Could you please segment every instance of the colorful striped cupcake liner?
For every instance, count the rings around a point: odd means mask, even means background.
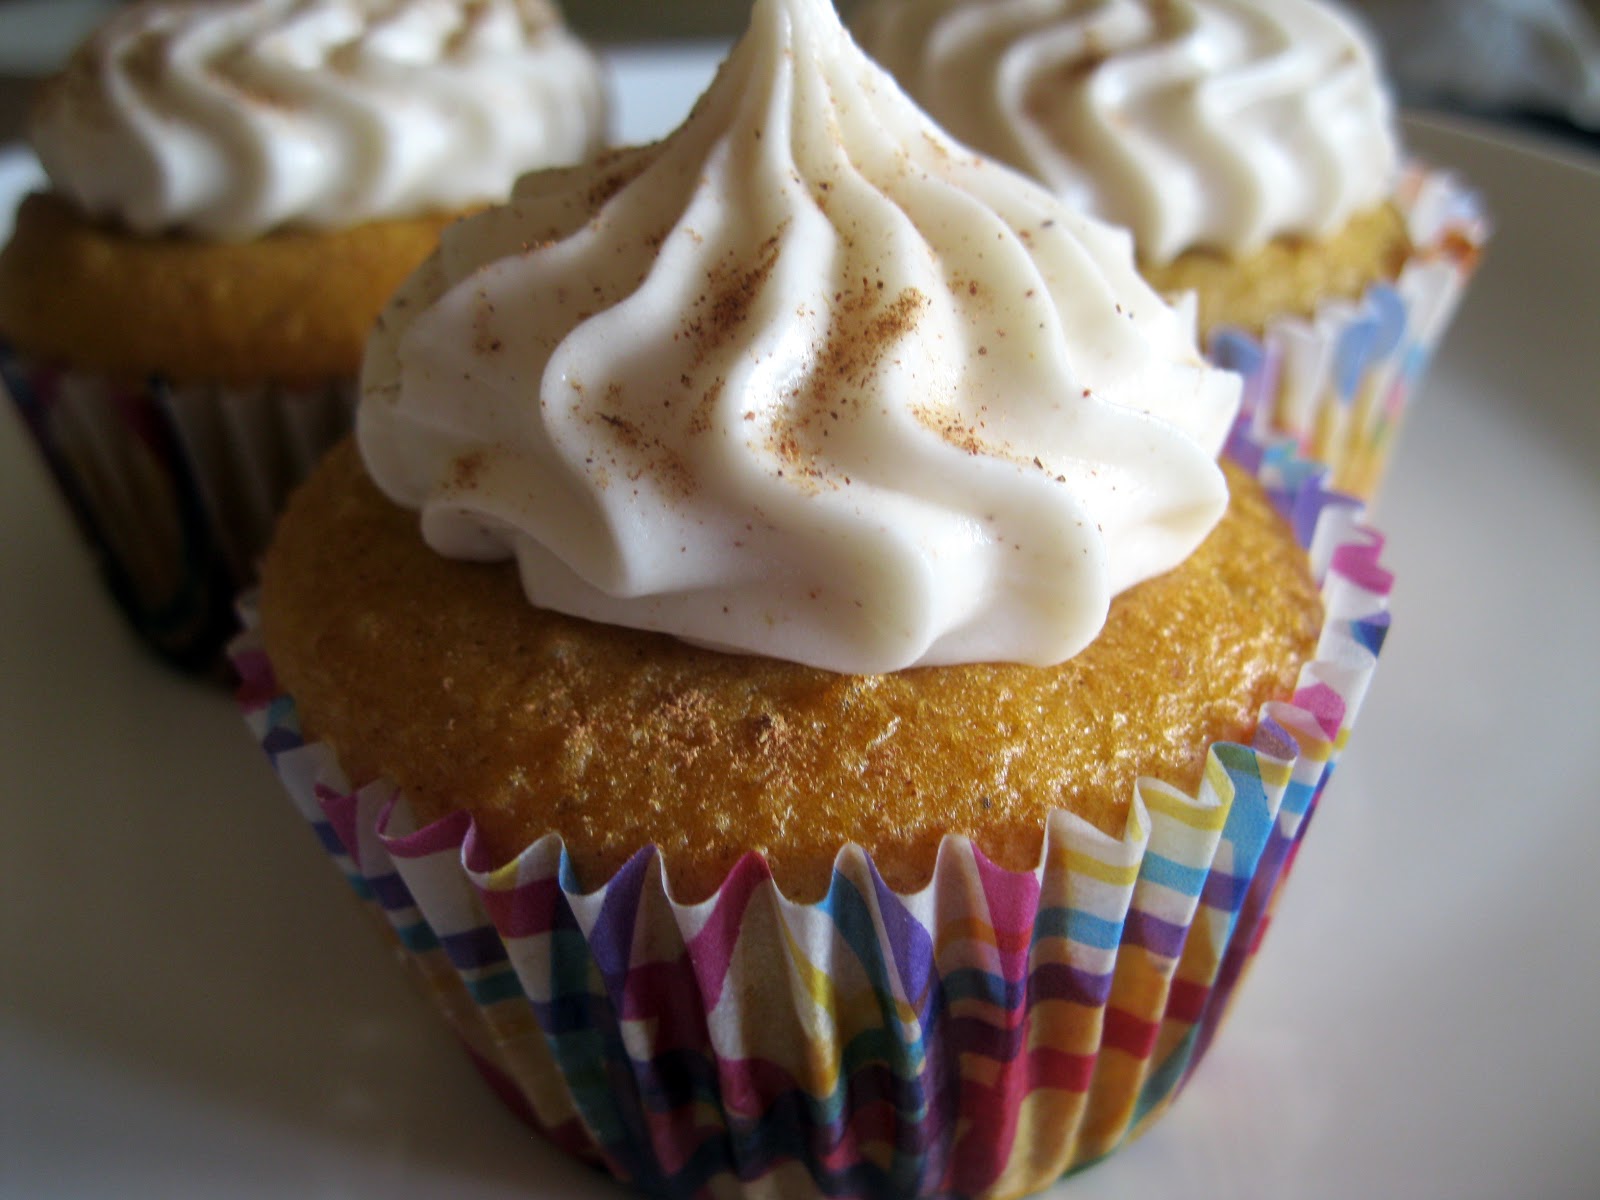
[[[1051,815],[1039,866],[1029,873],[999,869],[965,838],[946,838],[930,885],[909,896],[890,889],[858,846],[840,851],[826,898],[806,905],[783,897],[760,856],[746,855],[708,901],[686,905],[672,898],[656,851],[644,848],[600,889],[580,890],[559,837],[546,836],[505,865],[486,860],[465,814],[419,829],[392,785],[349,786],[327,746],[306,742],[252,631],[235,646],[245,715],[294,801],[360,897],[381,915],[412,969],[500,1092],[555,1143],[654,1196],[1004,1197],[1033,1192],[1124,1144],[1173,1099],[1211,1041],[1271,916],[1273,898],[1348,735],[1388,626],[1389,575],[1378,563],[1381,537],[1361,526],[1358,502],[1324,488],[1324,473],[1283,447],[1264,446],[1241,427],[1231,450],[1255,469],[1290,519],[1324,583],[1326,628],[1292,700],[1265,706],[1253,745],[1214,745],[1196,796],[1147,779],[1139,784],[1124,837],[1113,839],[1064,811]]]
[[[1214,364],[1241,373],[1245,379],[1242,409],[1251,432],[1262,438],[1289,437],[1304,456],[1329,464],[1334,488],[1369,498],[1376,494],[1408,405],[1478,263],[1491,230],[1479,196],[1451,174],[1412,164],[1406,169],[1396,196],[1415,250],[1394,283],[1373,285],[1359,302],[1328,302],[1310,319],[1287,317],[1274,321],[1259,335],[1227,327],[1211,332],[1207,353]]]
[[[114,600],[141,638],[165,659],[185,670],[214,671],[225,665],[225,644],[239,630],[233,605],[238,592],[255,578],[255,564],[288,493],[352,425],[355,397],[354,381],[297,389],[274,386],[171,385],[154,377],[142,384],[121,384],[93,373],[71,371],[25,358],[0,343],[0,378],[89,545]]]

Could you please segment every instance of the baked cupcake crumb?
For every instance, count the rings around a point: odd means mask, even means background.
[[[911,891],[927,881],[945,834],[968,834],[1002,867],[1036,866],[1047,813],[1058,807],[1076,812],[1112,837],[1121,837],[1136,779],[1149,775],[1192,793],[1212,742],[1250,739],[1263,702],[1288,695],[1314,648],[1323,613],[1306,558],[1258,485],[1230,466],[1231,505],[1221,525],[1183,565],[1116,598],[1104,631],[1084,653],[1054,668],[980,663],[860,676],[693,647],[670,637],[591,623],[529,606],[512,565],[449,561],[422,543],[413,516],[378,493],[349,443],[339,447],[293,499],[264,565],[261,628],[283,688],[295,697],[308,735],[330,742],[354,780],[393,779],[425,822],[469,806],[485,848],[498,864],[550,831],[561,833],[584,887],[598,886],[644,844],[657,844],[680,899],[709,896],[746,850],[761,851],[788,896],[813,901],[826,889],[835,855],[847,839],[864,845],[892,887]]]

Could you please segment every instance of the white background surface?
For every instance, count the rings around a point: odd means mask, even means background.
[[[1600,172],[1463,130],[1411,124],[1412,146],[1461,169],[1487,192],[1500,232],[1407,431],[1380,513],[1398,583],[1393,633],[1349,756],[1322,807],[1262,956],[1216,1046],[1178,1105],[1140,1142],[1050,1193],[1051,1200],[1144,1196],[1261,1197],[1571,1198],[1600,1195],[1600,793],[1594,781],[1600,706]],[[163,671],[124,634],[13,416],[0,414],[0,1195],[7,1197],[539,1197],[618,1200],[626,1194],[541,1145],[499,1105],[407,982],[274,782],[225,696]],[[664,132],[682,116],[711,68],[706,53],[656,54],[618,58],[627,136]],[[16,153],[0,156],[0,209],[8,213],[27,167]]]

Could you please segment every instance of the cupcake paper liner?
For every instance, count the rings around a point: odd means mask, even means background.
[[[759,854],[745,855],[710,899],[693,905],[674,900],[657,851],[645,847],[600,888],[581,890],[559,836],[545,836],[507,864],[487,860],[464,813],[419,829],[392,784],[350,787],[328,747],[302,738],[292,699],[280,693],[252,627],[235,646],[242,710],[289,793],[360,898],[381,916],[412,969],[498,1091],[556,1144],[655,1196],[1011,1197],[1035,1191],[1125,1143],[1173,1099],[1209,1044],[1269,921],[1274,897],[1362,702],[1388,623],[1389,575],[1378,562],[1382,538],[1361,525],[1359,503],[1324,488],[1325,471],[1240,429],[1231,448],[1270,488],[1324,581],[1325,630],[1292,698],[1265,706],[1253,745],[1215,744],[1195,796],[1148,779],[1138,785],[1124,836],[1112,839],[1066,811],[1051,814],[1038,867],[1024,873],[999,868],[965,837],[945,838],[929,885],[910,895],[889,889],[861,847],[842,848],[825,899],[799,904],[784,897]]]
[[[186,670],[207,671],[223,668],[226,643],[238,630],[233,599],[254,578],[256,558],[265,547],[277,514],[292,488],[351,426],[356,396],[353,380],[298,390],[276,386],[170,385],[159,379],[132,385],[31,360],[0,344],[0,377],[92,549],[112,595],[141,638],[167,660]]]
[[[1340,301],[1324,304],[1311,318],[1287,317],[1272,321],[1260,336],[1231,327],[1212,331],[1207,352],[1212,363],[1245,376],[1242,410],[1249,427],[1259,438],[1290,437],[1304,456],[1330,465],[1334,488],[1371,499],[1376,494],[1406,409],[1480,259],[1491,228],[1478,195],[1453,176],[1412,163],[1405,172],[1396,195],[1414,250],[1395,282],[1372,286],[1358,302]]]

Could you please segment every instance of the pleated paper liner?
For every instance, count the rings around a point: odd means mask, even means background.
[[[1403,175],[1396,199],[1405,217],[1414,251],[1394,283],[1374,285],[1359,302],[1337,301],[1323,305],[1311,319],[1288,317],[1274,321],[1259,335],[1229,327],[1211,331],[1207,353],[1212,362],[1245,376],[1243,410],[1250,429],[1261,438],[1289,436],[1304,456],[1330,465],[1334,488],[1370,499],[1376,495],[1409,404],[1477,266],[1491,229],[1479,196],[1454,176],[1412,163]]]
[[[132,385],[27,359],[0,343],[0,376],[96,559],[111,595],[139,637],[162,657],[181,669],[212,674],[226,667],[226,644],[239,630],[233,603],[240,590],[254,580],[256,560],[291,489],[351,426],[355,396],[353,380],[312,387],[172,385],[157,378]]]
[[[966,838],[945,839],[929,886],[909,896],[889,889],[859,846],[841,849],[826,898],[804,905],[782,896],[761,857],[747,854],[703,904],[674,900],[655,849],[646,847],[597,890],[580,890],[558,836],[545,836],[507,864],[486,859],[465,813],[419,829],[392,785],[349,786],[327,746],[306,742],[251,629],[235,647],[244,714],[299,809],[364,902],[381,916],[417,976],[500,1093],[553,1142],[655,1196],[1016,1196],[1035,1191],[1122,1145],[1170,1103],[1207,1048],[1269,920],[1273,899],[1360,708],[1388,622],[1389,574],[1377,563],[1382,538],[1361,526],[1358,502],[1323,489],[1323,473],[1285,448],[1265,447],[1241,431],[1232,450],[1267,483],[1323,578],[1327,618],[1318,650],[1292,698],[1265,706],[1253,745],[1214,745],[1197,795],[1143,780],[1120,840],[1063,811],[1051,815],[1038,867],[1024,873],[997,868]]]

